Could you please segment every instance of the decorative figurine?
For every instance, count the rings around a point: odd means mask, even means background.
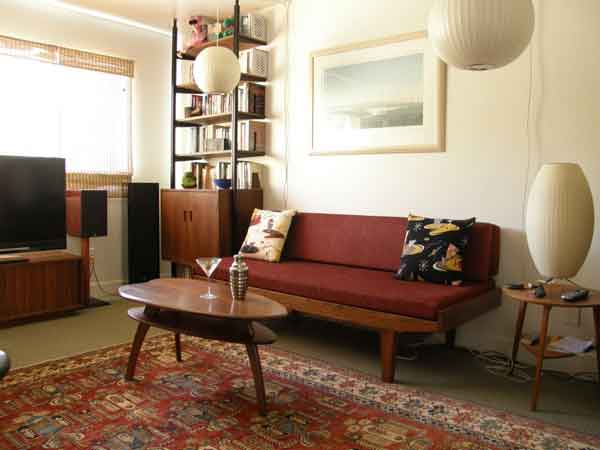
[[[234,255],[234,261],[230,268],[230,286],[233,300],[242,301],[246,298],[245,297],[248,287],[248,267],[240,254]]]
[[[187,52],[193,48],[198,47],[207,40],[208,36],[208,26],[210,23],[210,19],[204,16],[191,16],[188,22],[192,27],[192,38],[188,41],[187,41],[183,51]]]

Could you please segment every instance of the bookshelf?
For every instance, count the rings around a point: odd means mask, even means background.
[[[262,189],[238,189],[238,161],[264,156],[266,152],[240,150],[240,145],[244,146],[245,134],[239,135],[238,128],[247,129],[244,122],[238,127],[240,121],[258,121],[265,118],[265,114],[257,114],[241,110],[265,112],[263,108],[256,108],[258,95],[253,98],[250,94],[250,84],[241,95],[242,99],[252,99],[252,108],[248,102],[247,108],[240,104],[239,88],[235,88],[231,96],[231,104],[221,107],[228,113],[179,117],[178,99],[185,99],[186,95],[196,96],[204,94],[194,83],[177,83],[178,65],[195,60],[198,54],[205,49],[216,45],[216,42],[207,42],[190,52],[185,53],[178,50],[179,37],[178,22],[174,18],[172,32],[171,75],[171,151],[170,184],[171,192],[178,195],[162,198],[163,224],[181,220],[182,213],[169,214],[178,203],[177,199],[181,199],[184,205],[190,204],[195,207],[207,203],[211,199],[223,197],[229,199],[226,206],[209,209],[214,214],[216,210],[220,218],[227,218],[225,228],[232,228],[227,233],[231,248],[238,248],[241,244],[240,233],[246,228],[252,209],[262,207]],[[176,165],[197,162],[209,162],[210,159],[230,159],[232,189],[225,191],[189,189],[190,190],[176,189],[178,183]],[[268,42],[241,35],[240,30],[240,9],[239,0],[234,0],[234,35],[219,40],[219,46],[230,48],[238,58],[240,51],[266,45]],[[229,127],[230,150],[220,151],[199,151],[200,136],[204,128],[210,126]],[[197,128],[196,138],[196,153],[184,154],[177,154],[177,132],[178,128]],[[242,73],[241,82],[262,83],[267,81],[266,77]],[[195,241],[210,242],[215,237],[202,230],[196,229]],[[205,96],[198,103],[203,106],[195,111],[212,111],[212,109],[204,109],[204,101],[210,104],[211,97]],[[177,276],[176,261],[172,260],[172,275]],[[163,226],[163,241],[171,235]],[[195,229],[193,224],[186,222],[185,226],[191,229]],[[210,256],[216,254],[211,250],[211,254],[195,256]],[[257,148],[257,138],[255,133],[254,144]],[[266,88],[261,87],[263,97]],[[226,103],[219,100],[218,104],[222,105]],[[199,99],[192,98],[192,103]],[[206,135],[211,131],[206,128]],[[203,192],[211,195],[202,196]],[[184,212],[183,217],[189,216]],[[189,212],[190,222],[192,216]]]
[[[191,162],[204,160],[214,158],[225,158],[231,156],[231,151],[227,150],[226,151],[212,152],[201,152],[193,154],[176,154],[176,160],[179,162]],[[252,158],[266,155],[266,152],[240,151],[238,153],[238,159]]]
[[[231,157],[231,168],[237,168],[237,159],[246,159],[265,155],[265,151],[240,151],[237,137],[238,133],[238,122],[248,120],[264,120],[266,115],[242,111],[239,106],[238,89],[237,87],[232,94],[232,112],[204,115],[196,115],[188,117],[178,117],[177,98],[186,95],[200,95],[204,93],[193,83],[177,83],[177,73],[178,63],[182,61],[194,61],[198,54],[205,49],[218,45],[215,41],[206,42],[200,46],[186,52],[180,51],[178,47],[178,23],[176,18],[173,23],[172,36],[172,105],[171,176],[170,185],[172,190],[177,187],[176,170],[176,164],[215,158]],[[231,150],[212,152],[201,152],[190,154],[177,154],[176,128],[208,127],[212,125],[230,127],[232,136],[230,140]],[[239,31],[240,25],[239,0],[235,0],[234,7],[234,19],[235,23],[233,35],[219,40],[219,46],[229,48],[239,57],[239,51],[267,45],[265,41],[242,35]],[[242,73],[241,82],[262,83],[267,81],[266,77]],[[237,190],[237,170],[232,170],[232,189]]]

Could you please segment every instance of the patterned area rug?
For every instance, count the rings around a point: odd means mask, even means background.
[[[369,377],[277,350],[261,349],[269,403],[268,417],[258,416],[251,377],[244,346],[184,337],[184,363],[175,363],[172,335],[163,335],[146,341],[139,361],[136,382],[125,382],[123,376],[130,346],[122,345],[79,356],[15,371],[0,384],[0,449],[81,449],[104,450],[146,449],[157,450],[288,450],[312,448],[326,450],[522,449],[567,450],[600,448],[600,440],[504,413],[394,385],[383,384]]]

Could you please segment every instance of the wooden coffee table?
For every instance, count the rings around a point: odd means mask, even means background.
[[[208,281],[171,278],[163,278],[140,284],[122,286],[118,291],[121,297],[146,306],[133,308],[128,311],[129,317],[139,322],[133,343],[125,378],[129,381],[133,380],[139,353],[148,330],[151,326],[175,332],[175,348],[177,361],[181,361],[180,334],[227,342],[245,344],[254,379],[259,410],[262,415],[266,415],[266,398],[261,364],[257,345],[270,345],[277,340],[276,334],[264,325],[256,321],[284,317],[288,314],[286,308],[278,303],[261,295],[248,292],[244,301],[236,301],[232,299],[229,286],[215,283],[211,283],[212,292],[216,295],[217,299],[207,300],[200,297],[208,288]]]

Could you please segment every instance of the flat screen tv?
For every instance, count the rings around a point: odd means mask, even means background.
[[[0,253],[57,249],[66,249],[65,159],[57,158],[0,156]]]

